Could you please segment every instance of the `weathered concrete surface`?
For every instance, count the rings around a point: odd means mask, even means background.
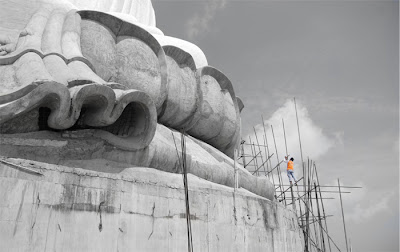
[[[29,159],[49,163],[89,169],[103,169],[103,171],[114,172],[111,168],[107,169],[107,165],[102,165],[100,161],[107,163],[111,161],[121,167],[147,167],[178,174],[181,170],[180,160],[182,156],[181,139],[181,134],[162,125],[158,124],[154,137],[150,144],[145,148],[137,150],[127,150],[125,145],[138,143],[138,141],[128,141],[123,137],[107,135],[107,131],[95,129],[56,132],[46,131],[32,132],[20,134],[8,134],[0,135],[0,142],[1,156]],[[186,165],[188,173],[215,183],[232,187],[234,183],[234,169],[233,160],[211,146],[189,137],[185,137],[186,155]],[[239,186],[253,193],[269,199],[273,199],[274,193],[274,187],[268,178],[254,176],[245,169],[238,165]],[[118,123],[114,123],[116,129],[122,130]]]
[[[66,86],[72,94],[65,92],[58,98],[62,101],[74,96],[74,89],[86,85],[93,85],[90,90],[100,90],[100,93],[87,93],[86,98],[92,97],[91,101],[81,101],[84,108],[103,102],[100,97],[102,85],[115,90],[125,90],[134,89],[145,93],[151,98],[155,105],[159,123],[178,130],[185,129],[190,135],[215,147],[232,158],[233,149],[237,147],[240,133],[240,119],[238,102],[231,83],[223,73],[212,67],[206,66],[207,61],[201,50],[191,43],[158,34],[153,35],[143,27],[107,13],[88,10],[77,11],[67,0],[58,0],[53,2],[28,0],[0,1],[0,18],[0,124],[7,123],[6,128],[11,129],[10,119],[15,124],[15,116],[28,116],[37,122],[38,108],[43,107],[53,110],[50,119],[54,117],[55,106],[47,104],[46,98],[52,94],[38,86],[43,83]],[[49,127],[55,129],[65,129],[73,126],[79,116],[80,110],[73,100],[70,110],[65,110],[65,115],[58,115],[69,120],[59,122],[53,120],[48,123]],[[95,5],[87,3],[90,8],[106,9],[125,12],[130,8],[124,5],[130,1],[118,1],[109,2],[98,0]],[[129,2],[134,6],[152,10],[151,2],[147,0],[138,0]],[[31,129],[35,129],[34,124],[28,122],[25,127],[16,127],[19,132],[27,132]],[[3,105],[7,103],[20,104],[30,104],[22,107]],[[99,121],[92,123],[86,120],[86,125],[99,127]],[[35,104],[27,99],[36,98]],[[145,148],[146,143],[137,145]],[[61,92],[62,88],[55,88]]]
[[[76,168],[71,168],[19,159],[8,159],[16,164],[30,168],[44,174],[37,175],[0,163],[0,243],[5,251],[186,251],[187,242],[184,195],[181,175],[167,173],[148,168],[117,168],[111,161],[108,165],[114,168],[115,173],[105,173]],[[257,196],[241,189],[235,195],[232,188],[221,186],[189,175],[189,191],[194,251],[277,251],[281,252],[302,251],[302,235],[293,212],[286,209],[279,204]]]

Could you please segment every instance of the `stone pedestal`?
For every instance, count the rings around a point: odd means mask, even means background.
[[[187,233],[185,204],[182,175],[163,172],[149,168],[127,168],[115,169],[115,173],[110,173],[60,166],[21,159],[8,159],[7,161],[22,167],[27,167],[34,172],[0,162],[0,243],[5,251],[187,251]],[[243,189],[234,192],[232,188],[212,183],[189,174],[189,194],[194,251],[274,251],[278,252],[303,251],[303,237],[294,213],[280,204],[255,195]]]

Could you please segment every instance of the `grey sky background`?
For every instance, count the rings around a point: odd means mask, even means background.
[[[283,158],[284,147],[280,139],[281,121],[283,117],[287,129],[289,151],[299,163],[300,158],[293,102],[294,96],[298,105],[304,154],[315,160],[318,168],[321,184],[336,185],[338,177],[343,185],[361,185],[363,189],[343,195],[346,223],[353,251],[399,251],[399,6],[398,1],[182,1],[152,0],[156,14],[157,26],[167,35],[187,40],[197,45],[204,51],[210,65],[224,72],[233,83],[236,94],[243,100],[245,107],[242,113],[243,138],[254,135],[253,126],[260,130],[261,114],[267,123],[272,124],[278,136],[279,152]],[[327,214],[335,215],[328,222],[330,233],[343,251],[345,248],[338,195],[331,195],[337,199],[327,202]]]

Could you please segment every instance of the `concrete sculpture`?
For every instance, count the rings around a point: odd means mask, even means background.
[[[303,240],[294,213],[273,200],[274,188],[268,179],[254,176],[238,166],[239,188],[234,190],[234,151],[240,139],[240,112],[244,105],[236,95],[231,82],[223,73],[209,65],[203,52],[195,45],[186,41],[164,35],[155,25],[155,14],[150,0],[8,0],[0,2],[0,192],[0,230],[0,242],[6,251],[183,251],[187,250],[185,201],[180,165],[182,156],[181,131],[185,131],[185,152],[189,183],[189,190],[194,247],[196,251],[301,251]]]
[[[189,42],[166,36],[155,27],[154,11],[149,1],[133,1],[136,8],[149,9],[139,19],[127,18],[134,6],[126,8],[127,1],[72,2],[82,8],[89,7],[111,12],[102,12],[94,10],[77,10],[69,1],[53,1],[6,1],[1,5],[10,7],[0,9],[0,14],[3,18],[0,30],[0,130],[4,139],[22,134],[27,138],[36,138],[60,139],[81,138],[84,146],[84,139],[98,139],[105,147],[100,150],[94,149],[80,154],[82,163],[94,159],[104,159],[132,166],[150,167],[170,172],[179,172],[179,161],[174,140],[179,141],[181,135],[176,133],[183,129],[189,136],[187,148],[189,172],[205,179],[224,185],[233,186],[233,152],[240,138],[240,107],[231,82],[222,72],[208,65],[206,58],[199,48]],[[244,169],[240,169],[240,186],[259,195],[272,199],[273,188],[269,180],[253,176]],[[51,155],[35,153],[41,148],[34,148],[29,152],[32,159],[60,164],[76,158],[77,154],[69,155],[68,144]],[[27,152],[14,150],[20,147],[3,144],[2,153],[7,156],[23,157]]]

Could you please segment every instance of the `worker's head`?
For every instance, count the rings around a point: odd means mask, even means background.
[[[293,156],[292,158],[290,158],[291,161],[295,161],[294,160]]]

